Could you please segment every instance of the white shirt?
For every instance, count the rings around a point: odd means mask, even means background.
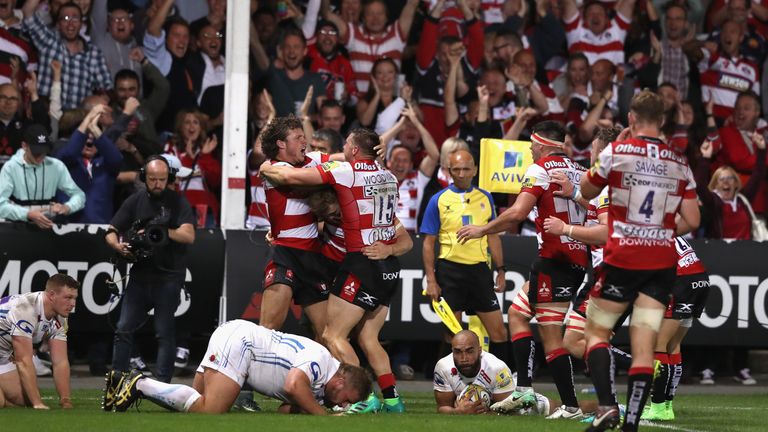
[[[481,368],[475,377],[466,377],[461,374],[456,367],[453,358],[453,354],[449,354],[438,361],[434,369],[433,390],[441,392],[452,392],[458,397],[468,385],[473,384],[480,386],[491,394],[497,394],[511,392],[515,389],[516,384],[508,367],[504,362],[488,352],[481,352]]]
[[[67,340],[67,319],[61,316],[57,316],[49,320],[45,318],[43,292],[41,291],[0,298],[0,358],[9,357],[13,352],[12,337],[17,336],[31,339],[33,344],[38,344],[45,340]]]

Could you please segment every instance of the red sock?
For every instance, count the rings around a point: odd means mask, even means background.
[[[377,379],[378,384],[382,392],[382,396],[386,399],[394,398],[398,397],[396,389],[396,381],[395,377],[393,373],[390,373],[379,376]]]

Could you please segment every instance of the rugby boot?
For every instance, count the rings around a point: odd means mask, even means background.
[[[617,406],[599,406],[594,418],[586,430],[586,432],[599,432],[616,428],[619,424],[621,420],[620,411]]]
[[[137,384],[140,379],[144,378],[144,376],[139,370],[133,370],[127,373],[123,378],[119,388],[115,395],[114,404],[114,410],[117,412],[123,412],[133,405],[140,396],[140,392],[137,388]]]
[[[373,413],[377,413],[381,410],[382,406],[381,402],[378,398],[375,393],[372,392],[366,400],[360,401],[356,403],[351,405],[345,412],[345,414],[356,414]]]
[[[495,403],[491,406],[491,410],[498,413],[512,413],[516,411],[520,408],[529,408],[536,405],[536,399],[535,394],[531,388],[521,391],[515,391],[503,400]]]
[[[661,403],[650,403],[650,408],[646,412],[645,408],[641,417],[642,420],[657,421],[669,421],[674,419],[674,414],[670,417],[667,411],[667,406],[666,402]]]
[[[584,415],[582,411],[579,407],[566,407],[564,404],[555,410],[552,414],[546,416],[546,419],[567,419],[578,420],[583,419]]]
[[[673,408],[673,400],[669,400],[665,402],[666,412],[666,416],[667,420],[672,421],[675,419],[675,416]]]
[[[388,398],[384,399],[382,409],[383,413],[405,413],[406,410],[401,398],[399,396],[395,398]]]
[[[115,397],[125,375],[125,373],[111,370],[105,375],[105,386],[103,391],[102,404],[102,409],[109,412],[113,410]]]

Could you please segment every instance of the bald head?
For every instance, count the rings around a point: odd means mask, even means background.
[[[465,150],[457,150],[450,155],[449,162],[449,172],[453,180],[456,187],[463,190],[470,189],[472,182],[472,180],[477,173],[477,168],[471,153]]]
[[[452,346],[463,345],[468,345],[479,348],[480,345],[478,336],[470,330],[462,330],[455,334],[452,339]]]

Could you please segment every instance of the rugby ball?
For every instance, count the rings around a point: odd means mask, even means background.
[[[487,407],[490,407],[492,401],[490,393],[483,387],[479,385],[475,384],[470,384],[464,388],[457,398],[457,402],[460,401],[467,400],[472,402],[481,401],[481,403]]]

